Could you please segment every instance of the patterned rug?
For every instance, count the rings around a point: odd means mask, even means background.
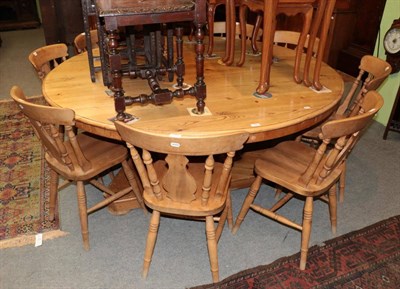
[[[356,288],[361,289],[372,288],[376,289],[381,288],[400,288],[400,216],[396,216],[359,230],[327,241],[322,247],[314,246],[309,250],[306,270],[300,271],[298,267],[300,255],[296,254],[292,256],[279,259],[268,265],[259,266],[236,274],[218,283],[199,286],[190,289],[247,289],[322,288]]]
[[[43,233],[43,239],[48,239],[64,235],[64,232],[59,231],[59,219],[57,211],[55,221],[49,221],[49,171],[43,158],[41,145],[35,135],[28,119],[23,116],[14,101],[0,101],[0,248],[14,247],[34,243],[36,233]],[[44,98],[35,96],[32,101],[44,104]]]

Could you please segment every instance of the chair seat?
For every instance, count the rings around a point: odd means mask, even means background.
[[[195,194],[195,199],[189,203],[184,203],[175,201],[168,197],[167,191],[163,188],[163,178],[167,171],[167,166],[165,161],[161,160],[154,163],[155,170],[159,176],[161,191],[163,198],[162,200],[157,200],[153,192],[145,190],[143,196],[146,205],[155,210],[170,214],[182,215],[198,217],[214,215],[219,213],[224,209],[226,201],[226,195],[222,196],[219,198],[214,197],[217,189],[218,179],[220,178],[223,167],[222,163],[216,163],[213,171],[212,182],[211,180],[212,185],[207,205],[202,205],[201,202],[202,186],[204,167],[204,163],[188,163],[188,171],[195,179],[197,187]]]
[[[60,162],[53,158],[50,154],[46,153],[45,157],[51,168],[71,180],[80,181],[90,179],[98,175],[98,174],[111,167],[118,164],[127,159],[128,155],[128,151],[125,145],[115,142],[109,141],[105,141],[100,137],[85,133],[81,133],[76,136],[78,142],[86,159],[91,163],[91,167],[84,170],[80,170],[74,171],[69,169],[66,165],[60,167]],[[72,150],[72,147],[66,143],[67,151]],[[69,156],[73,157],[75,154],[69,152]],[[73,160],[74,164],[78,162],[78,160]]]
[[[255,170],[256,174],[262,177],[298,193],[305,196],[313,196],[325,192],[331,185],[335,183],[340,176],[342,169],[342,165],[335,168],[328,178],[325,179],[322,184],[317,185],[315,184],[318,176],[314,176],[307,186],[298,179],[305,172],[312,161],[315,154],[315,149],[303,143],[295,141],[287,141],[265,151],[260,158],[255,161]],[[323,157],[322,165],[324,163],[325,155]]]

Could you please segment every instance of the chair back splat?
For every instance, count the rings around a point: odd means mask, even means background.
[[[217,249],[217,244],[226,220],[231,228],[232,224],[232,214],[230,206],[229,185],[233,160],[236,151],[242,148],[248,137],[248,133],[240,133],[220,136],[199,138],[169,137],[148,134],[137,130],[122,122],[116,122],[115,125],[123,140],[125,140],[129,148],[143,185],[143,195],[145,204],[153,210],[153,215],[150,223],[143,268],[143,277],[147,276],[155,244],[158,229],[160,214],[165,214],[177,217],[199,220],[206,220],[206,231],[213,282],[219,281]],[[215,230],[213,219],[219,216],[218,226]],[[141,151],[142,158],[138,152]]]

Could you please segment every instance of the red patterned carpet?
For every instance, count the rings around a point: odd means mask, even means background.
[[[396,216],[359,230],[327,241],[322,247],[315,246],[310,248],[306,270],[302,271],[298,270],[299,254],[279,259],[270,264],[243,271],[225,279],[218,283],[199,286],[190,289],[262,289],[311,288],[341,288],[374,289],[385,288],[396,289],[400,288],[400,216]]]
[[[49,172],[42,157],[42,150],[39,142],[36,138],[29,122],[18,109],[13,101],[0,101],[0,218],[0,248],[22,245],[33,242],[35,234],[56,230],[59,228],[59,219],[57,213],[54,221],[48,220],[49,204]],[[43,98],[35,98],[34,101],[43,102]],[[58,234],[53,232],[53,237]]]

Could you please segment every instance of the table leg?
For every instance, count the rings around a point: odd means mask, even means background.
[[[109,50],[109,57],[108,55],[109,60],[110,68],[112,79],[112,85],[111,89],[114,94],[114,100],[115,110],[117,113],[116,120],[125,120],[125,100],[123,91],[122,86],[122,75],[121,56],[118,50],[119,45],[118,38],[118,30],[113,30],[109,29],[111,30],[107,30],[108,38],[108,43],[107,43]]]
[[[195,21],[195,25],[196,29],[195,31],[196,47],[195,49],[196,53],[196,84],[195,82],[197,105],[196,103],[197,109],[197,113],[201,114],[204,113],[205,103],[204,99],[206,98],[206,85],[204,81],[204,52],[205,48],[203,43],[204,37],[203,26],[205,25],[205,21],[197,20],[199,21]]]
[[[116,215],[121,215],[125,214],[134,209],[141,208],[140,204],[137,200],[135,195],[132,191],[127,194],[119,199],[113,202],[108,205],[108,210],[111,214]],[[110,189],[116,192],[129,186],[130,185],[126,177],[123,169],[121,169],[112,180],[109,186]],[[139,180],[140,180],[132,163],[129,161],[128,163],[131,167],[134,173],[134,177],[137,182],[137,187],[142,194],[143,189],[141,184]]]

